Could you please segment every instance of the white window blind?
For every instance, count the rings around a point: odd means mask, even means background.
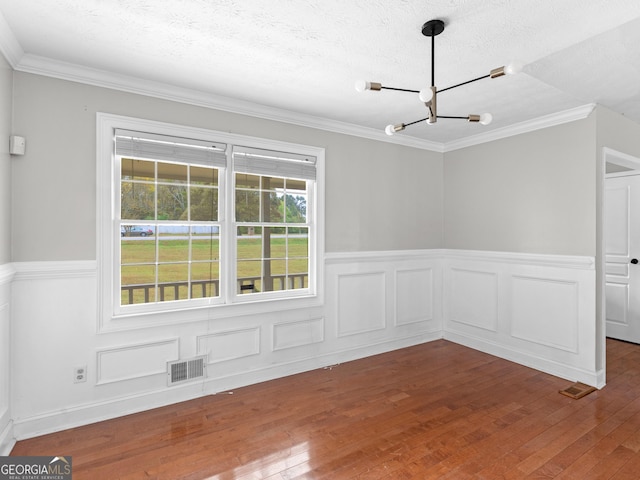
[[[116,154],[127,157],[189,163],[209,166],[226,167],[226,144],[198,140],[117,129],[115,133]]]
[[[303,155],[245,147],[233,146],[234,171],[240,173],[310,180],[316,180],[316,157],[307,155]]]

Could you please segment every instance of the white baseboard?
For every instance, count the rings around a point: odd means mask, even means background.
[[[15,420],[7,437],[22,440],[140,412],[239,388],[253,384],[284,377],[391,351],[437,340],[442,338],[441,330],[378,343],[309,358],[293,362],[271,366],[224,377],[210,378],[200,382],[115,399],[87,405],[82,405],[27,418]],[[13,448],[14,441],[7,450]]]
[[[600,388],[605,387],[604,372],[600,371],[589,371],[563,364],[525,352],[514,349],[505,344],[499,344],[479,338],[455,332],[444,331],[444,339],[498,357],[508,360],[533,369],[571,381],[577,381]]]
[[[15,445],[16,441],[14,435],[13,422],[9,421],[5,427],[0,433],[0,456],[8,456],[12,450]]]

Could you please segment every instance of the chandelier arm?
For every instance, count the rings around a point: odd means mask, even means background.
[[[419,90],[404,89],[400,88],[390,87],[381,86],[381,89],[387,90],[400,91],[414,93],[419,93]]]
[[[490,77],[490,74],[488,74],[483,76],[472,79],[446,88],[437,90],[438,94],[439,93],[449,90],[471,83]]]
[[[422,122],[426,121],[430,117],[425,117],[425,118],[408,123],[404,124],[405,127],[408,126]]]
[[[469,116],[444,116],[438,115],[437,118],[452,119],[461,119],[468,120],[469,118]]]

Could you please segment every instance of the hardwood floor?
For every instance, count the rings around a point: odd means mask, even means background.
[[[640,346],[607,339],[607,387],[576,401],[557,392],[572,383],[443,340],[268,382],[167,407],[18,442],[11,455],[73,455],[73,479],[258,479],[390,479],[640,479]]]

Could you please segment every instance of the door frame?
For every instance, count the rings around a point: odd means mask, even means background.
[[[640,158],[625,153],[608,147],[602,147],[602,155],[601,172],[602,172],[600,193],[601,197],[600,208],[601,219],[600,246],[599,250],[600,256],[599,262],[600,272],[598,282],[599,312],[600,321],[598,323],[598,329],[602,332],[598,335],[600,346],[596,349],[601,352],[600,357],[605,382],[606,380],[606,270],[605,266],[606,256],[606,251],[605,246],[606,236],[605,227],[606,223],[605,218],[605,199],[606,179],[623,176],[636,175],[640,175]],[[628,170],[612,173],[607,173],[607,164],[615,164]]]

